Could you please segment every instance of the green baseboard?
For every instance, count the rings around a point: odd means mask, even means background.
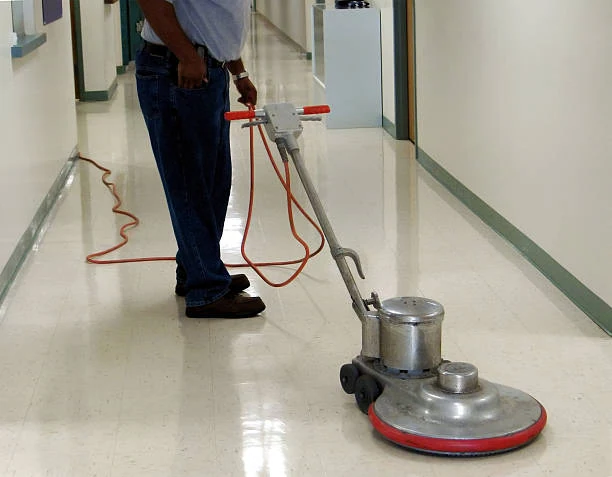
[[[61,197],[71,177],[74,173],[74,169],[78,158],[76,147],[65,164],[36,212],[30,224],[19,240],[7,262],[0,273],[0,305],[1,305],[9,291],[26,259],[34,246],[40,239],[46,223],[53,209]]]
[[[115,92],[117,88],[117,78],[115,78],[112,83],[108,90],[96,91],[82,91],[80,95],[80,101],[92,102],[99,101],[107,101],[111,99]]]
[[[389,133],[393,138],[397,139],[397,130],[396,126],[393,122],[383,115],[382,119],[382,123],[383,129]]]
[[[612,336],[612,307],[588,288],[552,257],[522,232],[472,192],[421,149],[417,147],[417,160],[430,174],[490,227],[507,240],[578,307],[606,332]]]

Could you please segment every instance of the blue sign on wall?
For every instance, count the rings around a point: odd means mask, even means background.
[[[61,18],[62,16],[62,0],[42,0],[43,16],[43,24],[48,24]]]

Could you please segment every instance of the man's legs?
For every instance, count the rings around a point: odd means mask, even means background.
[[[211,68],[209,72],[209,85],[201,89],[191,90],[175,89],[174,97],[180,134],[180,143],[184,146],[183,156],[197,160],[197,167],[191,171],[194,178],[198,178],[199,184],[195,185],[196,193],[206,194],[206,201],[211,204],[209,216],[213,216],[215,223],[208,226],[216,231],[216,243],[220,242],[225,220],[231,187],[231,158],[229,142],[229,123],[223,119],[224,112],[229,109],[229,98],[227,72],[219,68]],[[181,251],[180,246],[177,255],[177,282],[185,291],[194,286],[193,279],[189,284],[187,271],[189,254]]]
[[[210,68],[209,73],[209,83],[202,88],[186,90],[170,85],[170,96],[174,118],[176,138],[175,142],[177,166],[182,169],[183,186],[173,199],[172,204],[182,224],[182,240],[178,240],[180,262],[186,271],[187,307],[206,305],[218,299],[228,291],[230,277],[221,260],[219,243],[221,239],[231,184],[231,161],[228,147],[224,142],[229,142],[229,132],[223,116],[226,108],[228,82],[227,73],[222,68]]]
[[[231,159],[229,122],[223,120],[219,131],[219,135],[216,176],[212,185],[215,219],[217,223],[217,230],[223,231],[226,216],[230,193],[231,183]],[[186,296],[188,291],[187,282],[187,273],[183,264],[185,260],[181,255],[180,249],[176,256],[177,267],[176,268],[176,275],[177,285],[176,290],[178,295]],[[230,287],[230,291],[235,292],[239,292],[246,289],[250,284],[248,278],[243,274],[239,274],[231,277]],[[224,92],[225,103],[222,110],[223,113],[229,109],[229,90]],[[229,164],[229,168],[225,166]]]
[[[137,59],[137,80],[139,97],[166,196],[179,251],[178,257],[186,273],[186,285],[188,292],[186,300],[188,311],[218,301],[228,293],[230,277],[220,258],[220,243],[231,184],[231,163],[229,151],[229,126],[223,117],[228,101],[228,76],[226,71],[220,68],[211,68],[209,72],[209,83],[200,88],[193,90],[178,88],[175,81],[176,65],[166,58],[151,55],[141,51]]]

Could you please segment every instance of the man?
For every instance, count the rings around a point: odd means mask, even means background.
[[[255,316],[266,308],[261,298],[245,296],[239,293],[250,285],[246,275],[230,276],[220,257],[220,242],[229,199],[231,183],[231,162],[229,140],[229,123],[222,117],[229,108],[229,71],[244,104],[256,105],[257,91],[249,78],[240,56],[247,32],[250,12],[250,0],[138,0],[146,19],[142,35],[145,42],[136,59],[136,74],[139,99],[164,189],[178,248],[176,294],[186,296],[186,315],[193,318],[239,318]]]

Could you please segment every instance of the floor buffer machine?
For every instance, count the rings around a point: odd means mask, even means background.
[[[340,246],[304,164],[298,143],[303,120],[321,120],[321,115],[330,111],[328,106],[314,106],[299,108],[287,103],[266,105],[263,109],[225,113],[228,120],[249,120],[242,127],[264,126],[271,141],[276,143],[283,161],[292,160],[326,238],[352,301],[353,308],[362,324],[362,352],[340,370],[340,381],[344,391],[355,396],[358,407],[368,415],[375,429],[387,439],[401,446],[421,452],[440,455],[477,456],[501,453],[520,448],[530,443],[539,435],[546,423],[546,411],[538,401],[522,391],[479,378],[477,369],[473,364],[443,360],[441,354],[441,327],[444,316],[444,307],[434,300],[418,297],[396,297],[381,301],[374,291],[368,299],[362,298],[346,259],[352,259],[360,276],[365,279],[357,252]]]

